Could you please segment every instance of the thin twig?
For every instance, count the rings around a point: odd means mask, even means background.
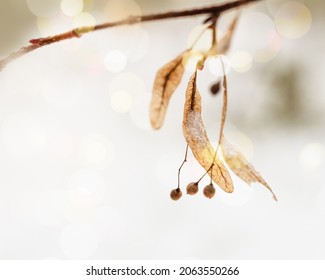
[[[186,150],[184,159],[178,170],[178,188],[176,189],[180,189],[180,176],[181,170],[183,166],[187,161],[188,149],[189,145],[187,143],[186,148]]]
[[[180,11],[173,11],[164,13],[152,14],[140,16],[130,16],[125,19],[113,22],[109,22],[93,26],[87,26],[73,29],[73,30],[60,34],[52,36],[30,40],[30,45],[23,47],[19,50],[11,54],[7,57],[0,61],[0,71],[9,63],[14,60],[34,50],[47,45],[61,41],[74,38],[78,38],[85,34],[98,30],[110,28],[118,26],[127,25],[131,25],[142,22],[146,22],[160,20],[183,17],[188,17],[197,15],[201,15],[212,14],[210,15],[220,14],[223,12],[254,2],[260,1],[262,0],[237,0],[229,2],[212,6]]]
[[[212,177],[212,169],[214,165],[214,163],[212,163],[208,170],[204,173],[196,183],[198,184],[206,175],[206,173],[207,175],[210,170],[211,170],[211,179]]]

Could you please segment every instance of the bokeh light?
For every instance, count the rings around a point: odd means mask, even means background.
[[[284,4],[286,2],[290,2],[290,0],[274,0],[270,1],[265,1],[264,3],[267,9],[268,13],[274,17],[276,14],[280,6]]]
[[[114,92],[110,97],[111,106],[115,112],[121,113],[125,113],[130,111],[132,107],[133,103],[132,97],[128,92],[122,91],[116,91],[118,92]]]
[[[69,202],[72,207],[79,209],[93,209],[103,201],[106,190],[106,183],[104,179],[101,174],[97,172],[87,168],[78,171],[73,174],[70,178],[68,182],[68,190]]]
[[[55,125],[51,126],[47,126],[47,155],[53,163],[53,161],[58,161],[58,162],[66,160],[73,152],[76,146],[76,140],[74,135],[70,131],[63,127],[58,125]]]
[[[241,50],[249,52],[247,53],[253,54],[257,51],[265,48],[269,46],[270,42],[270,34],[273,34],[275,31],[275,27],[274,22],[269,16],[264,13],[258,12],[249,12],[241,17],[239,25],[234,37],[233,46],[239,46]]]
[[[61,3],[61,8],[63,13],[67,16],[72,17],[82,12],[83,8],[83,0],[62,0]]]
[[[233,41],[233,45],[238,47],[237,51],[241,52],[245,52],[250,55],[254,61],[263,63],[269,61],[275,57],[280,50],[281,42],[281,38],[276,31],[275,25],[273,20],[269,16],[264,13],[256,12],[251,12],[246,14],[241,17],[239,26],[238,27],[238,32],[236,32]],[[244,66],[242,69],[243,72],[247,71]],[[245,55],[246,59],[249,57]]]
[[[37,17],[36,21],[39,32],[44,36],[49,36],[50,34],[54,34],[53,26],[51,18],[43,17]]]
[[[280,50],[281,46],[281,41],[282,37],[277,33],[275,25],[273,20],[269,16],[264,13],[258,12],[251,12],[246,14],[241,17],[239,26],[238,27],[238,32],[234,35],[233,45],[238,47],[237,51],[243,51],[252,56],[253,60],[260,63],[264,63],[269,61],[276,57]]]
[[[193,47],[194,50],[201,51],[207,51],[211,47],[212,39],[211,31],[207,30],[207,26],[205,25],[198,25],[190,31],[187,42],[187,47],[189,48]]]
[[[95,28],[96,22],[95,18],[90,14],[85,12],[77,15],[73,18],[73,28],[76,30],[74,31],[80,35],[91,31]]]
[[[274,30],[274,32],[270,32],[269,35],[269,43],[267,47],[260,49],[256,51],[254,57],[254,61],[261,63],[265,63],[270,61],[271,60],[276,57],[276,56],[279,52],[281,48],[282,43],[282,39],[280,35]]]
[[[127,59],[125,55],[125,54],[118,50],[115,50],[111,51],[106,55],[104,60],[105,68],[110,71],[116,73],[121,72],[126,67],[127,63]]]
[[[44,98],[49,104],[53,106],[62,108],[69,107],[75,104],[82,96],[84,92],[82,81],[78,75],[71,70],[62,68],[60,71],[52,72],[51,75],[44,77],[44,81],[42,83],[42,94]],[[60,83],[56,82],[56,81],[60,80]]]
[[[138,96],[133,99],[133,105],[130,114],[131,119],[135,125],[137,127],[144,130],[150,130],[152,129],[150,123],[149,110],[148,110],[150,102],[150,95],[148,94],[149,95],[144,95]]]
[[[185,68],[186,71],[190,73],[194,73],[195,69],[196,71],[197,62],[203,59],[203,55],[199,52],[194,50],[191,50],[184,55],[182,63],[184,64]]]
[[[109,0],[106,5],[104,9],[104,14],[106,18],[110,21],[116,21],[124,19],[128,17],[129,16],[140,16],[142,13],[140,6],[134,1],[132,0]]]
[[[304,4],[297,2],[293,1],[288,3],[283,4],[278,11],[275,16],[275,22],[278,32],[285,37],[292,39],[296,39],[301,37],[307,33],[310,30],[312,22],[312,15],[310,11]]]
[[[29,10],[36,16],[45,17],[49,17],[59,13],[60,9],[60,1],[62,0],[45,0],[47,1],[41,0],[26,0]]]
[[[206,62],[208,64],[209,70],[212,74],[217,76],[220,77],[224,76],[224,74],[228,74],[230,72],[231,68],[231,62],[229,58],[227,56],[223,55],[216,55],[218,56],[213,56],[208,58]]]
[[[63,15],[64,14],[58,14],[58,15],[51,17],[37,17],[36,21],[39,32],[44,36],[52,36],[72,29],[72,19]]]
[[[144,58],[148,51],[149,47],[150,40],[148,32],[143,28],[139,26],[137,26],[133,39],[132,37],[129,38],[134,40],[133,41],[129,46],[129,48],[126,53],[127,57],[130,62],[136,62]]]
[[[126,92],[132,96],[142,95],[146,93],[147,92],[146,85],[142,78],[139,76],[133,73],[123,73],[116,76],[110,81],[109,86],[109,94],[111,95],[117,92],[123,91]]]
[[[308,169],[312,169],[317,168],[324,163],[325,157],[325,147],[322,145],[318,143],[310,143],[303,147],[303,148],[300,153],[300,162],[302,166]]]
[[[142,59],[148,52],[150,40],[149,35],[147,30],[143,28],[140,24],[128,25],[121,26],[117,28],[113,28],[109,29],[109,33],[107,37],[101,37],[100,44],[96,42],[93,46],[102,53],[106,54],[110,51],[116,50],[122,52],[127,58],[128,62],[136,62]]]
[[[89,135],[84,138],[81,142],[79,148],[79,155],[80,159],[85,165],[89,167],[103,169],[108,167],[113,161],[115,157],[115,148],[111,141],[107,137],[103,135],[97,134]]]
[[[231,57],[231,65],[234,70],[238,72],[246,72],[250,70],[251,69],[253,60],[251,55],[249,53],[242,51],[237,51],[239,52],[235,52]]]

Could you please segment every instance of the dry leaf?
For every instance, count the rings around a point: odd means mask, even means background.
[[[272,194],[274,199],[277,201],[277,199],[271,188],[261,176],[254,168],[246,159],[242,154],[235,149],[235,147],[228,142],[222,134],[221,144],[223,155],[227,164],[235,174],[241,178],[244,181],[249,184],[253,182],[258,182],[265,186]]]
[[[215,152],[208,138],[201,115],[201,97],[196,85],[196,72],[190,79],[186,92],[186,99],[184,107],[183,128],[183,132],[184,136],[196,159],[209,174],[214,182],[218,184],[224,191],[229,193],[233,192],[233,184],[229,173],[223,163],[215,156]]]
[[[150,116],[151,126],[155,129],[159,129],[163,124],[167,110],[170,98],[176,89],[180,82],[184,73],[184,66],[182,62],[184,56],[186,52],[183,52],[177,57],[165,65],[157,72],[156,77],[154,82],[153,93],[150,106]]]
[[[225,124],[226,117],[227,113],[228,94],[227,79],[225,71],[223,62],[221,58],[220,58],[223,71],[224,76],[223,77],[223,101],[222,112],[220,130],[219,141],[219,145],[220,145],[222,137]]]
[[[238,21],[239,15],[237,15],[233,20],[229,26],[227,31],[223,37],[220,40],[217,45],[217,53],[220,54],[224,54],[229,50],[233,36]]]
[[[220,147],[221,145],[223,155],[225,160],[227,164],[236,175],[249,184],[253,182],[258,182],[265,186],[273,194],[273,198],[277,201],[277,199],[271,188],[254,168],[246,159],[243,155],[234,148],[224,137],[223,133],[227,111],[228,88],[227,85],[227,78],[225,74],[223,61],[221,60],[222,65],[224,74],[223,83],[223,102],[221,122],[220,130],[219,143]]]

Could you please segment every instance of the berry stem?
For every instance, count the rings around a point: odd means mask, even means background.
[[[210,186],[212,184],[212,180],[213,168],[211,168],[210,181]]]
[[[210,167],[201,177],[196,183],[198,184],[206,175],[210,170],[212,170],[213,165],[214,167],[214,162]]]
[[[189,145],[187,143],[186,147],[185,156],[183,161],[178,170],[178,188],[177,188],[179,191],[180,187],[180,176],[181,170],[183,166],[185,163],[186,162],[187,162],[188,149]]]

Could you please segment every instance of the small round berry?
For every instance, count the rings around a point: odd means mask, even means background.
[[[173,189],[170,193],[170,196],[172,200],[176,201],[180,199],[182,195],[182,191],[178,188],[177,189]]]
[[[212,183],[208,185],[204,188],[203,192],[204,196],[210,199],[215,195],[215,189]]]
[[[220,81],[214,84],[210,87],[210,90],[213,95],[217,95],[219,92],[221,87],[220,82]]]
[[[198,183],[196,182],[191,182],[193,183],[189,183],[186,189],[187,193],[187,194],[191,195],[195,195],[198,191]]]

